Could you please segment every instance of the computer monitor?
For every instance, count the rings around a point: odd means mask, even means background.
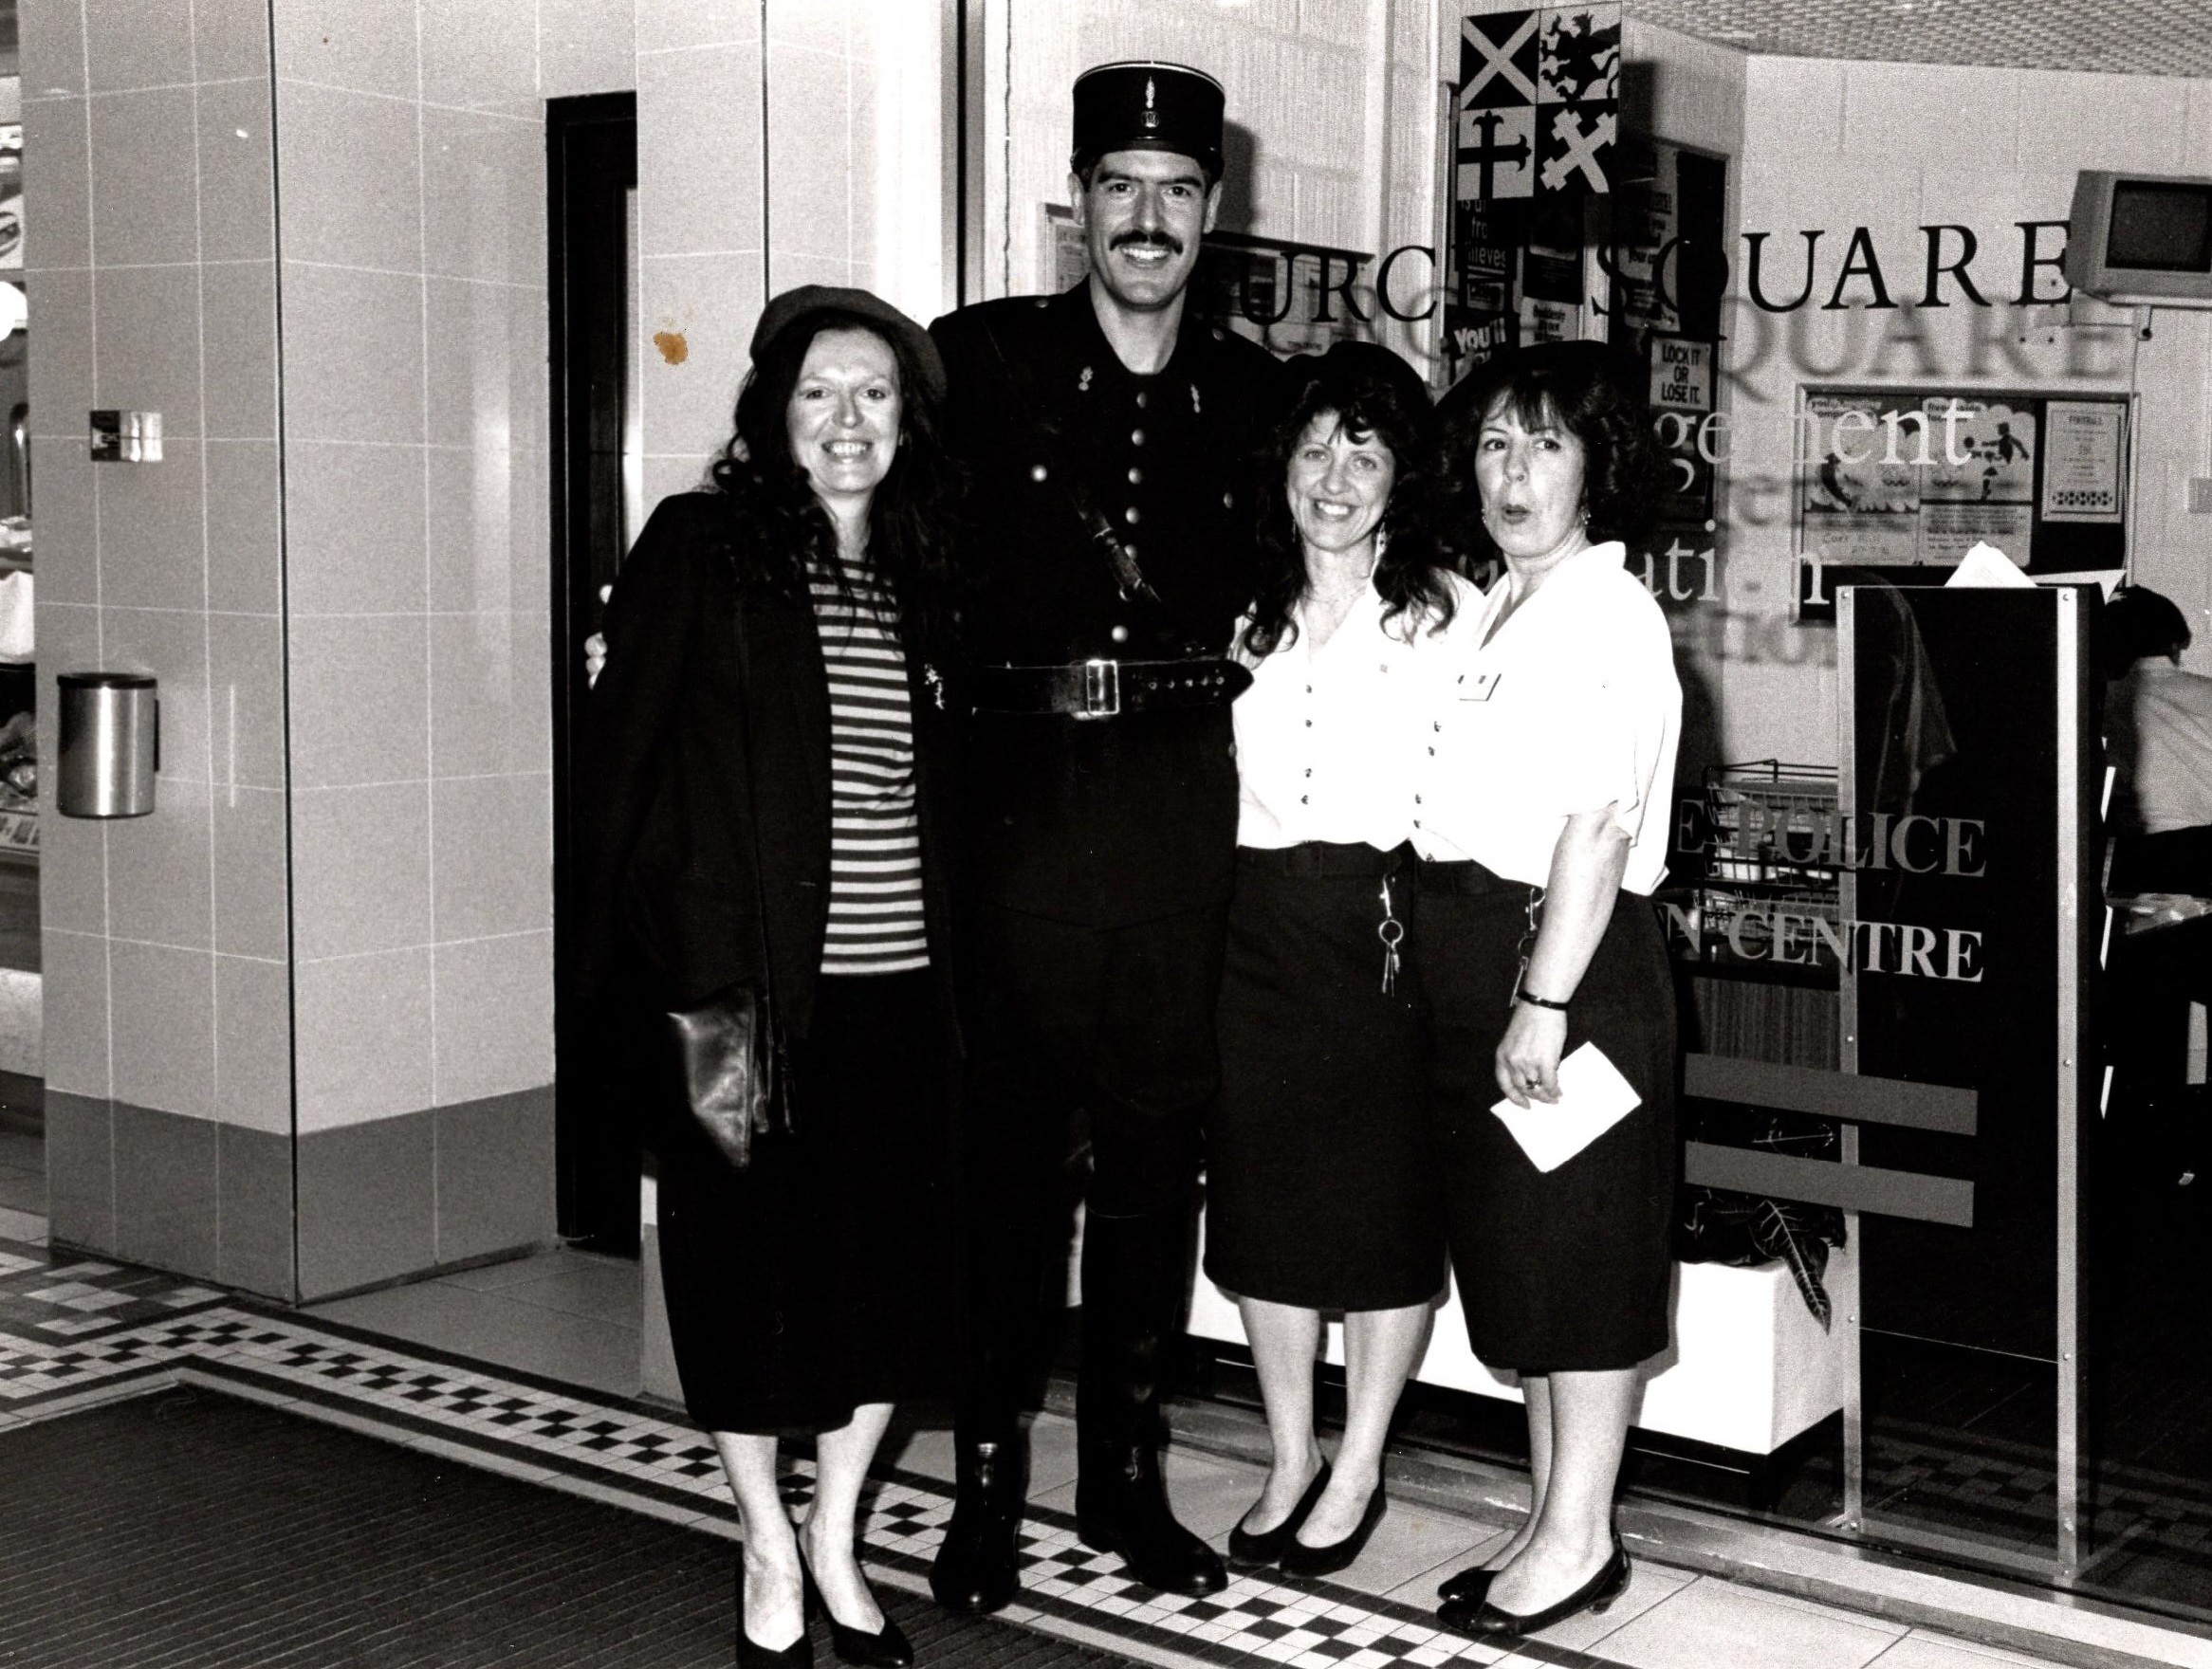
[[[2163,176],[2084,170],[2078,174],[2062,270],[2074,289],[2116,304],[2212,308],[2212,178]]]

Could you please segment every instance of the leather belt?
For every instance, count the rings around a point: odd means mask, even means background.
[[[1417,885],[1422,891],[1477,896],[1491,894],[1523,896],[1530,890],[1525,884],[1507,880],[1474,860],[1436,860],[1422,858],[1416,864]]]
[[[1378,878],[1394,876],[1406,859],[1413,854],[1409,844],[1386,852],[1363,843],[1305,842],[1282,848],[1260,848],[1239,845],[1235,857],[1240,868],[1290,876]]]
[[[1235,662],[1214,659],[1134,661],[1096,659],[1052,666],[982,666],[971,669],[964,683],[977,711],[1035,715],[1064,715],[1082,721],[1105,719],[1127,713],[1226,705],[1251,684],[1251,671]]]

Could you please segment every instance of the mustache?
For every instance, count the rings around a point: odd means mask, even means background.
[[[1183,242],[1170,234],[1138,229],[1127,231],[1113,238],[1110,243],[1110,249],[1129,248],[1157,248],[1179,256],[1185,248]]]

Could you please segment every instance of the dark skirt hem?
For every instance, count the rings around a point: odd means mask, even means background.
[[[1318,1311],[1362,1312],[1397,1310],[1439,1301],[1446,1287],[1445,1270],[1440,1260],[1432,1279],[1416,1292],[1411,1285],[1394,1285],[1387,1290],[1374,1286],[1349,1291],[1338,1281],[1317,1280],[1311,1283],[1286,1276],[1281,1269],[1256,1270],[1244,1276],[1229,1263],[1218,1261],[1209,1255],[1205,1260],[1204,1275],[1226,1294]]]

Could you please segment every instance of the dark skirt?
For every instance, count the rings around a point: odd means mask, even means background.
[[[1642,1104],[1577,1155],[1548,1174],[1537,1171],[1490,1108],[1502,1097],[1493,1072],[1518,969],[1529,890],[1471,864],[1422,865],[1412,940],[1432,1031],[1429,1112],[1439,1159],[1451,1256],[1472,1349],[1486,1366],[1524,1373],[1630,1368],[1665,1349],[1669,1340],[1670,1238],[1678,1164],[1674,1111],[1676,1030],[1671,971],[1650,901],[1624,891],[1569,1010],[1566,1052],[1594,1040],[1642,1097]]]
[[[664,1144],[658,1188],[658,1239],[672,1341],[688,1410],[702,1429],[746,1433],[821,1431],[844,1424],[857,1405],[948,1395],[955,1347],[954,1136],[942,1009],[929,972],[824,978],[820,981],[810,1035],[792,1052],[793,1132],[760,1137],[749,1167],[735,1171],[703,1145],[679,1139]]]
[[[1410,908],[1410,853],[1314,843],[1281,853],[1240,849],[1218,1015],[1223,1088],[1207,1130],[1207,1275],[1234,1294],[1308,1308],[1362,1311],[1403,1307],[1433,1298],[1445,1283],[1442,1227],[1422,1110],[1421,1034],[1410,979],[1402,973],[1392,995],[1382,993],[1381,886],[1390,868],[1395,912],[1404,921]]]

